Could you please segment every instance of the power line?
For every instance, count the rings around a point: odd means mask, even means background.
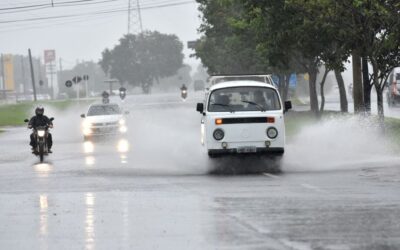
[[[127,10],[122,8],[119,12],[115,12],[106,14],[86,16],[82,15],[75,15],[77,16],[61,19],[55,19],[51,24],[46,20],[32,22],[27,24],[22,22],[23,23],[18,23],[14,24],[12,28],[7,29],[6,27],[1,28],[0,25],[0,31],[3,33],[12,32],[16,32],[21,30],[32,29],[43,29],[49,27],[67,25],[75,23],[79,23],[83,25],[85,24],[89,24],[89,22],[93,23],[93,22],[104,18],[108,18],[121,17],[121,12],[125,12]],[[148,4],[142,9],[146,10],[151,9],[168,7],[163,4],[161,7],[151,6]],[[178,5],[186,4],[195,3],[194,1],[186,1],[188,2],[183,2]],[[176,6],[175,2],[172,6]]]
[[[42,7],[53,7],[58,5],[62,5],[78,3],[89,2],[98,1],[96,0],[77,0],[73,1],[68,1],[60,2],[56,4],[52,3],[40,4],[30,5],[20,6],[14,7],[0,8],[0,11],[9,10],[27,9],[31,8]],[[116,0],[108,0],[111,1],[118,1]]]
[[[44,17],[30,18],[22,19],[10,20],[0,21],[0,24],[18,23],[23,22],[28,22],[44,20],[58,19],[74,17],[86,15],[93,16],[106,14],[113,13],[125,12],[126,8],[122,9],[116,9],[104,11],[91,12],[75,14],[66,15],[52,16]],[[182,2],[181,2],[161,4],[150,6],[144,6],[139,9],[145,10],[148,9],[162,8],[187,4],[191,3],[195,3],[195,1],[184,1]],[[130,9],[137,9],[137,7],[134,7]]]

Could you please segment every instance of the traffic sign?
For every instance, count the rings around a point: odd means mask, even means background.
[[[69,80],[65,82],[66,87],[68,87],[68,88],[72,86],[72,81]]]
[[[72,80],[76,85],[78,83],[81,82],[82,78],[79,76],[75,76]]]

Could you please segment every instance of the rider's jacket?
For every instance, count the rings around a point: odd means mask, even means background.
[[[52,121],[50,121],[50,120],[47,116],[43,115],[40,116],[36,115],[31,118],[28,124],[28,126],[32,126],[32,128],[36,129],[38,127],[43,126],[52,125]]]

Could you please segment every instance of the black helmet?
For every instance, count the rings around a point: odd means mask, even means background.
[[[38,116],[42,116],[44,113],[44,108],[42,106],[38,106],[35,110],[35,114]]]

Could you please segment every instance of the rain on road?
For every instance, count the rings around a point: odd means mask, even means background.
[[[28,143],[29,131],[25,128],[11,128],[0,136],[0,249],[400,249],[400,173],[398,157],[389,155],[369,155],[360,160],[353,161],[349,158],[337,159],[329,151],[343,146],[331,143],[320,157],[305,159],[310,150],[302,150],[313,141],[289,141],[281,173],[264,172],[257,174],[210,174],[214,162],[209,161],[200,144],[200,116],[195,111],[195,99],[190,97],[186,103],[172,95],[129,96],[125,104],[130,113],[127,119],[129,134],[126,138],[91,142],[84,142],[80,133],[80,110],[54,114],[49,109],[46,114],[55,116],[54,141],[54,153],[42,164],[29,152]],[[233,159],[236,167],[245,168],[255,164],[264,164],[263,160]],[[327,132],[322,130],[321,136]]]

